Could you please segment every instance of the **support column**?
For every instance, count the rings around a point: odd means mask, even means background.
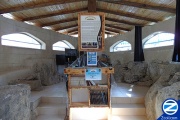
[[[174,45],[174,49],[172,61],[176,62],[180,62],[180,0],[176,0],[176,17],[175,30],[175,34]]]
[[[135,26],[135,39],[134,54],[134,60],[135,62],[139,62],[144,61],[144,56],[142,44],[142,27],[140,26]]]

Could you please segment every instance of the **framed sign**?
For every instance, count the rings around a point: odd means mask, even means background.
[[[105,24],[105,17],[104,13],[100,13],[99,12],[95,13],[79,13],[78,18],[78,31],[79,35],[78,40],[79,51],[103,51],[104,49],[104,36],[105,30],[104,32]]]
[[[102,80],[102,72],[100,68],[88,68],[87,70],[86,68],[85,76],[85,80]]]
[[[97,52],[87,52],[87,66],[97,66]]]

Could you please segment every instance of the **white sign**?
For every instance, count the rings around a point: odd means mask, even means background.
[[[102,72],[100,68],[88,68],[87,70],[86,68],[85,76],[85,80],[102,80]]]
[[[80,21],[81,27],[81,49],[85,49],[89,48],[87,49],[97,49],[102,47],[102,17],[99,15],[81,15],[81,23]]]

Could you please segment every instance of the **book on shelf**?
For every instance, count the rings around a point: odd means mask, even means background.
[[[97,105],[107,105],[108,103],[108,94],[107,90],[90,90],[90,104]]]

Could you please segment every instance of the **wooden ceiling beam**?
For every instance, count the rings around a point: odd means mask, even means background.
[[[50,17],[60,15],[74,13],[84,11],[88,9],[86,8],[82,8],[73,10],[65,11],[60,11],[47,14],[41,15],[30,17],[28,17],[21,20],[23,21],[29,21],[39,19]]]
[[[117,35],[121,33],[117,33],[110,30],[106,30],[105,28],[105,32],[113,33]]]
[[[47,2],[42,2],[34,4],[23,4],[18,6],[2,9],[0,9],[0,14],[7,13],[15,12],[25,10],[32,9],[36,8],[49,6],[63,4],[76,2],[85,1],[83,0],[50,0]]]
[[[126,21],[124,20],[120,20],[112,18],[106,17],[105,19],[109,21],[120,23],[121,23],[134,26],[143,26],[145,25],[135,23],[133,22]]]
[[[63,23],[70,22],[78,20],[77,18],[67,18],[69,19],[64,19],[57,21],[47,23],[41,24],[41,27],[48,26],[50,26]]]
[[[121,27],[112,25],[110,24],[105,24],[105,26],[118,29],[126,31],[131,31],[131,29]]]
[[[137,2],[133,2],[124,0],[116,1],[110,0],[112,1],[108,0],[100,0],[98,1],[102,1],[115,4],[124,5],[134,7],[146,9],[153,10],[161,11],[166,12],[174,13],[175,14],[176,13],[176,9],[162,6],[160,5],[151,5]]]
[[[116,30],[109,28],[106,27],[105,30],[109,31],[120,34],[121,32],[122,31]]]
[[[88,0],[88,12],[96,12],[96,0]]]
[[[74,32],[67,35],[74,35],[78,34],[78,31],[76,31]]]
[[[106,9],[98,8],[97,7],[97,11],[103,12],[116,15],[121,16],[132,18],[133,18],[146,21],[156,22],[161,21],[153,18],[144,17],[139,15],[137,15],[131,13],[120,11],[114,11]]]
[[[72,25],[63,27],[56,28],[53,30],[57,31],[67,29],[75,27],[78,27],[78,24],[74,24],[76,25]]]
[[[105,34],[116,35],[117,35],[117,34],[107,31],[105,31]]]
[[[68,31],[67,30],[68,34],[70,33],[74,33],[72,32],[78,31],[78,28],[73,28],[75,29],[72,29]]]

